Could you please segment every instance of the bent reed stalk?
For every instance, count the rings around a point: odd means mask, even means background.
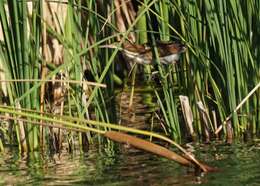
[[[13,80],[13,79],[11,80],[0,80],[0,84],[2,82],[25,82],[23,83],[30,82],[50,82],[54,83],[55,82],[60,83],[73,84],[86,85],[91,86],[95,86],[104,88],[108,87],[104,84],[94,82],[86,81],[69,80],[57,80],[59,79],[52,80],[36,79],[17,79]]]
[[[52,118],[47,117],[42,114],[35,114],[37,113],[31,114],[20,110],[23,109],[13,109],[5,107],[0,105],[0,112],[14,115],[17,117],[8,116],[4,115],[0,115],[0,118],[6,119],[10,119],[19,121],[23,121],[27,123],[31,123],[46,126],[50,126],[56,128],[60,128],[68,130],[72,130],[84,132],[89,131],[96,133],[102,134],[111,139],[116,141],[120,141],[118,138],[124,137],[129,143],[137,147],[162,156],[169,158],[168,156],[162,155],[165,153],[159,152],[163,149],[169,154],[170,151],[164,148],[159,146],[143,140],[124,134],[113,132],[110,133],[106,130],[102,130],[91,127],[81,125],[72,123],[72,121],[76,122],[75,121],[84,123],[89,124],[93,126],[101,126],[107,128],[111,128],[124,131],[156,138],[166,141],[175,146],[188,157],[188,160],[186,161],[174,153],[173,152],[170,159],[171,159],[187,166],[189,166],[189,160],[191,161],[201,169],[205,172],[216,170],[211,167],[201,163],[192,155],[179,145],[173,141],[166,137],[158,134],[146,131],[120,126],[113,124],[106,123],[88,120],[83,120],[78,118],[66,117],[66,119],[70,118],[71,122],[65,120],[61,120],[57,114],[58,119],[55,119],[55,115],[52,115]],[[45,121],[44,123],[36,122],[31,119],[36,119],[41,121]],[[19,118],[25,117],[29,119]],[[147,147],[151,146],[151,150]],[[52,122],[54,124],[48,124]],[[156,150],[160,148],[161,150]]]

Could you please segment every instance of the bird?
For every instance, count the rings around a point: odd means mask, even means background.
[[[118,47],[118,43],[114,43],[109,45],[104,45],[101,47],[106,48],[117,48],[122,51],[124,57],[127,59],[139,64],[146,64],[150,65],[156,63],[156,59],[153,54],[153,47],[147,44],[134,44],[130,42],[127,41],[122,44],[122,48]],[[177,42],[167,42],[157,41],[155,47],[157,48],[159,57],[161,63],[166,65],[171,64],[175,64],[179,59],[180,58],[180,54],[185,52],[187,48],[185,45]]]

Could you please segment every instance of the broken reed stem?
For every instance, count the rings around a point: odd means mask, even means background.
[[[249,93],[237,106],[234,110],[223,122],[218,128],[215,132],[215,134],[218,134],[222,129],[224,125],[226,125],[227,122],[231,119],[232,115],[238,111],[243,105],[255,92],[260,86],[260,81]]]
[[[148,141],[123,133],[114,131],[108,131],[103,135],[106,137],[114,141],[121,143],[129,144],[139,149],[141,149],[166,158],[174,161],[177,162],[182,165],[186,166],[190,166],[192,165],[192,161],[185,158],[179,155],[174,152],[169,150],[166,148]]]

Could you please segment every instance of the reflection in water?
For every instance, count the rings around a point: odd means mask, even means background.
[[[205,160],[210,164],[221,168],[220,172],[207,174],[199,178],[195,176],[193,172],[189,172],[187,168],[184,168],[173,162],[132,148],[127,148],[121,145],[116,154],[118,155],[109,156],[102,151],[96,149],[92,149],[86,154],[73,154],[63,153],[58,157],[47,155],[42,156],[40,153],[30,153],[27,157],[22,159],[16,155],[17,153],[10,151],[0,156],[0,185],[7,185],[27,184],[36,185],[183,185],[187,185],[203,183],[203,185],[225,185],[228,183],[234,185],[252,185],[260,182],[260,172],[259,168],[260,164],[259,160],[260,156],[259,150],[251,150],[249,146],[245,144],[228,145],[219,143],[213,143],[209,145],[193,145],[199,158]]]
[[[117,103],[119,103],[118,108],[118,117],[120,120],[120,124],[139,129],[148,130],[149,130],[151,121],[150,121],[153,114],[158,108],[156,104],[153,102],[155,101],[153,96],[152,96],[151,92],[135,92],[133,99],[133,103],[131,108],[129,108],[130,96],[130,92],[121,92],[117,97]]]
[[[196,185],[200,184],[205,185],[256,185],[260,183],[260,160],[260,155],[258,146],[254,144],[239,144],[229,145],[219,142],[208,144],[188,144],[199,159],[201,159],[211,165],[221,168],[221,172],[211,173],[197,178],[194,173],[169,160],[129,147],[122,145],[118,145],[117,151],[112,153],[105,149],[104,146],[99,147],[95,145],[90,146],[89,152],[85,154],[81,154],[77,151],[71,154],[63,152],[59,155],[53,155],[37,153],[31,153],[26,157],[19,157],[17,152],[12,150],[0,155],[0,185],[22,185],[26,184],[33,185],[102,185],[106,186],[117,185],[149,185],[156,186],[179,185]],[[149,129],[150,119],[154,109],[147,106],[144,102],[144,97],[134,97],[135,105],[129,112],[127,104],[121,105],[121,112],[119,112],[122,125],[126,124],[139,129]],[[125,104],[129,98],[128,94],[123,94],[120,99],[125,99]]]

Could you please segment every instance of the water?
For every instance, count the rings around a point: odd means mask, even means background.
[[[96,149],[91,149],[87,154],[73,153],[75,154],[62,153],[60,157],[47,155],[44,156],[39,153],[31,153],[25,158],[18,157],[16,152],[10,151],[0,156],[0,184],[3,185],[98,185],[157,185],[234,185],[260,185],[260,156],[259,149],[256,145],[238,144],[229,145],[222,143],[213,143],[209,145],[194,146],[199,158],[208,164],[216,166],[220,168],[221,172],[210,173],[198,176],[192,170],[182,167],[174,162],[132,148],[121,146],[115,155],[110,155]]]
[[[172,161],[123,145],[117,145],[116,151],[112,151],[108,148],[96,145],[91,145],[88,153],[81,153],[77,150],[70,154],[65,150],[59,155],[44,154],[37,152],[31,153],[26,157],[21,157],[15,150],[10,148],[4,153],[0,155],[0,185],[92,185],[113,186],[117,185],[121,186],[144,185],[160,186],[175,185],[237,185],[260,185],[260,145],[256,143],[234,143],[231,145],[221,141],[216,141],[209,144],[188,144],[183,147],[192,147],[196,157],[209,165],[220,168],[219,172],[197,175],[190,169],[183,167]],[[151,100],[150,96],[143,93],[134,98],[135,103],[132,109],[128,111],[129,95],[123,94],[117,98],[124,103],[121,107],[119,114],[122,124],[126,123],[129,126],[141,129],[148,129],[151,127],[146,123],[151,123],[151,117],[154,109],[149,109],[147,100]]]

